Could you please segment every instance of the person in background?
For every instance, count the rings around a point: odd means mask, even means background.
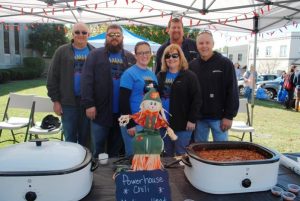
[[[210,129],[212,132],[214,142],[215,141],[224,141],[228,140],[228,129],[231,128],[233,119],[237,114],[239,106],[239,100],[238,89],[234,67],[232,62],[227,58],[215,51],[213,51],[214,43],[213,35],[210,31],[206,30],[199,33],[197,37],[197,47],[200,54],[200,57],[189,63],[190,70],[196,73],[200,85],[201,91],[202,103],[196,124],[195,137],[195,142],[204,141],[208,141]]]
[[[127,115],[128,114],[134,114],[140,111],[140,105],[143,99],[144,95],[147,91],[148,87],[152,87],[157,86],[157,79],[155,75],[152,71],[148,69],[148,65],[151,59],[151,49],[149,43],[142,41],[136,44],[134,50],[135,52],[136,64],[132,66],[124,72],[121,78],[120,89],[120,106],[121,114]],[[135,133],[142,130],[142,127],[138,125],[131,119],[129,123],[126,127],[121,127],[122,136],[125,144],[125,152],[127,157],[133,155],[133,148],[132,143]]]
[[[285,102],[284,104],[286,109],[294,108],[293,102],[294,96],[295,86],[293,81],[294,79],[296,66],[295,65],[291,65],[289,71],[285,76],[284,81],[284,87],[288,93],[288,97]],[[286,87],[287,83],[289,83],[290,87]]]
[[[79,22],[74,25],[72,29],[72,34],[73,38],[71,43],[60,46],[55,52],[49,68],[47,79],[47,85],[48,95],[54,103],[53,109],[56,114],[62,117],[62,124],[65,141],[78,143],[84,146],[89,146],[90,132],[90,124],[88,119],[85,114],[85,110],[80,103],[82,92],[80,89],[81,85],[82,69],[88,54],[94,47],[87,42],[89,35],[89,28],[83,23]]]
[[[176,141],[171,140],[169,136],[165,134],[167,129],[161,129],[161,135],[164,141],[164,156],[172,157],[175,155],[182,155],[186,153],[185,147],[188,145],[191,139],[192,133],[195,129],[197,117],[201,104],[200,89],[199,83],[196,75],[188,69],[188,63],[181,48],[175,44],[170,44],[164,51],[162,59],[162,66],[161,70],[158,74],[158,87],[163,107],[166,111],[165,114],[170,126],[178,137]]]
[[[158,50],[156,55],[155,66],[156,64],[155,70],[155,74],[157,74],[161,69],[161,62],[163,53],[165,48],[171,44],[175,44],[179,45],[184,53],[185,57],[187,60],[189,62],[196,58],[197,58],[198,54],[196,43],[194,40],[187,38],[184,37],[183,23],[182,23],[181,19],[177,18],[172,18],[168,23],[168,27],[167,29],[170,39],[161,46]]]
[[[240,64],[238,63],[236,63],[234,64],[236,75],[237,80],[239,80],[241,77],[241,73]]]
[[[254,89],[253,88],[253,84],[254,82],[254,87],[256,87],[257,73],[253,64],[250,66],[250,70],[246,71],[243,76],[244,80],[244,84],[245,88],[244,86],[245,91],[244,95],[247,99],[250,104],[251,101],[252,93]]]
[[[110,157],[116,157],[120,155],[123,145],[118,119],[120,115],[119,104],[120,79],[123,73],[127,68],[135,63],[135,57],[128,51],[123,49],[123,34],[122,29],[119,25],[113,24],[108,26],[106,33],[106,37],[105,46],[94,50],[88,55],[82,74],[82,102],[86,112],[87,117],[92,120],[91,124],[93,148],[93,156],[98,158],[98,154],[105,152],[105,143],[107,140],[107,151]]]
[[[295,106],[295,111],[298,112],[300,107],[299,102],[300,104],[300,70],[299,70],[295,72],[295,76],[294,77],[293,82],[295,86],[295,99],[296,97]]]

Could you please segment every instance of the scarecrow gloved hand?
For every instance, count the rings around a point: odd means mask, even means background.
[[[130,117],[130,115],[123,115],[119,117],[118,122],[119,120],[119,125],[121,126],[125,126],[129,123]]]

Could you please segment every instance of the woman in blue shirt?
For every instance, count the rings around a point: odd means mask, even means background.
[[[132,114],[137,113],[140,109],[140,105],[143,99],[144,94],[146,93],[145,89],[149,87],[154,87],[157,83],[157,79],[155,75],[152,71],[148,69],[148,65],[151,59],[151,49],[149,43],[143,41],[139,42],[135,45],[135,52],[136,64],[127,69],[123,74],[121,78],[120,87],[120,107],[121,115]],[[136,125],[134,121],[130,120],[129,124],[125,127],[121,127],[121,131],[123,139],[125,146],[125,151],[127,157],[133,155],[133,151],[132,142],[134,136],[136,132],[142,130],[142,127]]]

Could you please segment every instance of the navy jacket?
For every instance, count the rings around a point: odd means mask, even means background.
[[[227,118],[232,120],[236,115],[238,111],[239,105],[239,100],[237,83],[236,79],[235,70],[233,65],[231,61],[217,52],[214,52],[214,54],[209,60],[205,61],[199,58],[190,62],[189,66],[191,71],[195,72],[198,78],[201,89],[203,102],[200,111],[199,119],[206,118],[214,119],[218,119]]]
[[[198,52],[196,44],[197,43],[193,40],[188,38],[184,38],[182,45],[182,50],[188,62],[189,62],[198,57]],[[156,56],[155,67],[155,74],[157,74],[161,69],[161,61],[163,53],[166,47],[170,45],[170,40],[168,40],[168,41],[161,45],[157,52]]]
[[[93,121],[103,126],[112,126],[113,118],[113,105],[112,107],[113,99],[113,82],[111,72],[111,65],[109,61],[108,53],[104,47],[93,50],[90,52],[86,60],[85,65],[82,72],[81,83],[82,103],[85,108],[89,108],[95,106],[97,111],[96,119]],[[122,71],[124,71],[136,62],[134,57],[129,51],[123,50],[122,53],[123,62]]]
[[[187,121],[194,123],[196,122],[197,118],[201,105],[202,101],[201,97],[200,88],[197,78],[195,74],[189,70],[183,70],[185,71],[180,71],[178,75],[174,81],[171,87],[169,112],[172,116],[170,118],[169,123],[171,128],[175,131],[181,131],[186,130]],[[166,72],[161,72],[157,75],[158,81],[158,90],[161,96],[164,88],[164,84],[166,77]]]

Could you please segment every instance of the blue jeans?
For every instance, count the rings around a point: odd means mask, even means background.
[[[132,145],[134,137],[129,135],[127,131],[127,127],[122,126],[120,127],[121,129],[122,137],[124,142],[125,148],[125,153],[126,157],[132,156],[134,154],[133,149],[133,145]],[[142,131],[143,129],[143,127],[138,125],[134,128],[136,128],[136,132]]]
[[[245,99],[246,97],[249,103],[251,102],[252,94],[252,89],[251,88],[247,86],[246,88],[245,86],[245,94],[244,92]]]
[[[98,155],[105,152],[108,153],[109,157],[118,157],[123,146],[123,143],[122,138],[120,132],[120,128],[117,122],[117,117],[120,115],[114,114],[113,119],[113,125],[111,126],[103,126],[93,121],[91,123],[92,143],[93,157],[98,158]]]
[[[99,124],[92,121],[91,123],[92,143],[93,157],[98,158],[98,156],[101,152],[102,153],[106,152],[105,148],[105,144],[108,136],[110,127],[106,126],[99,125]]]
[[[162,138],[163,138],[164,144],[164,156],[171,157],[173,157],[175,152],[176,155],[182,155],[186,153],[186,151],[185,147],[189,145],[191,139],[192,133],[192,131],[179,131],[175,132],[178,138],[176,141],[172,141],[168,135],[166,135],[166,130],[167,129],[163,128],[159,130]]]
[[[209,132],[211,129],[213,137],[213,141],[227,141],[228,139],[228,133],[227,131],[223,132],[220,127],[221,123],[221,120],[204,119],[202,120],[198,120],[196,126],[195,135],[194,137],[196,142],[208,141],[209,137]]]
[[[90,121],[86,116],[84,107],[76,106],[62,105],[62,112],[63,110],[62,119],[62,124],[65,141],[70,142],[78,143],[83,146],[87,147],[89,143],[88,141],[90,138]]]

